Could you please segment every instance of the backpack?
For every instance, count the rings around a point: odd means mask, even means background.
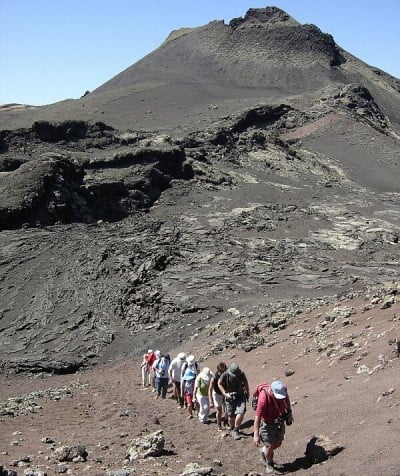
[[[157,364],[156,368],[159,371],[160,377],[165,377],[169,366],[169,364],[168,360],[164,357],[162,357]]]
[[[269,386],[270,385],[266,383],[262,383],[257,386],[253,394],[251,403],[253,410],[256,410],[257,408],[259,396],[261,391],[266,391],[266,390]]]

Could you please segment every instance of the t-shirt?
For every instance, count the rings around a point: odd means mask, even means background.
[[[181,376],[183,364],[185,363],[185,360],[181,360],[176,357],[172,361],[170,365],[171,377],[173,381],[181,382]]]
[[[214,378],[213,383],[213,389],[216,394],[222,395],[222,394],[218,386],[218,381],[222,374],[217,371],[216,371],[213,377]]]
[[[153,365],[153,367],[155,371],[158,378],[168,378],[168,370],[170,362],[169,360],[164,357],[160,357],[162,358],[156,360]]]
[[[195,385],[197,387],[197,391],[199,392],[201,396],[208,396],[208,393],[210,381],[207,382],[207,383],[202,379],[200,375],[199,374],[196,378]]]
[[[242,372],[240,375],[236,376],[231,375],[227,370],[222,375],[220,379],[222,385],[226,392],[231,393],[235,393],[240,396],[244,396],[245,390],[244,382],[246,378],[244,373]]]
[[[185,393],[192,395],[193,395],[194,391],[195,381],[195,379],[190,379],[192,380],[185,380],[184,383],[184,389]]]
[[[276,399],[270,391],[270,387],[265,386],[260,392],[258,398],[258,402],[256,412],[255,411],[256,416],[260,416],[265,423],[270,424],[274,422],[274,420],[284,413],[287,412],[290,407],[290,403],[289,396],[284,399]]]
[[[152,353],[148,354],[146,358],[146,360],[148,367],[152,367],[152,366],[156,359],[155,353],[153,351]]]

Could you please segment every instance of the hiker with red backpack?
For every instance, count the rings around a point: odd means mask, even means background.
[[[219,379],[218,382],[218,386],[222,394],[225,398],[229,424],[232,438],[236,440],[240,439],[239,430],[246,411],[246,400],[248,400],[249,392],[249,387],[246,375],[239,367],[236,363],[232,363]]]
[[[274,473],[274,451],[281,446],[284,438],[285,430],[285,424],[290,425],[294,422],[293,418],[291,406],[286,386],[280,381],[276,380],[269,385],[268,383],[258,385],[253,395],[253,409],[255,406],[254,433],[253,441],[256,446],[264,445],[259,450],[262,461],[266,468],[266,473]]]

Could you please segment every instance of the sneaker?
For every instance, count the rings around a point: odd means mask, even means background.
[[[265,467],[266,474],[275,474],[274,465],[275,467],[274,462],[266,462],[266,469]]]
[[[234,430],[232,430],[231,433],[232,438],[235,440],[241,439],[240,438],[240,436],[238,431]]]

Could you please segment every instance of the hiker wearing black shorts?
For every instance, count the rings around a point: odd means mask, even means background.
[[[240,426],[243,420],[246,409],[246,401],[249,395],[249,387],[246,375],[242,371],[236,363],[232,363],[226,371],[221,376],[218,381],[218,386],[222,394],[225,398],[228,417],[228,421],[231,431],[231,435],[235,440],[240,438],[239,433]]]

